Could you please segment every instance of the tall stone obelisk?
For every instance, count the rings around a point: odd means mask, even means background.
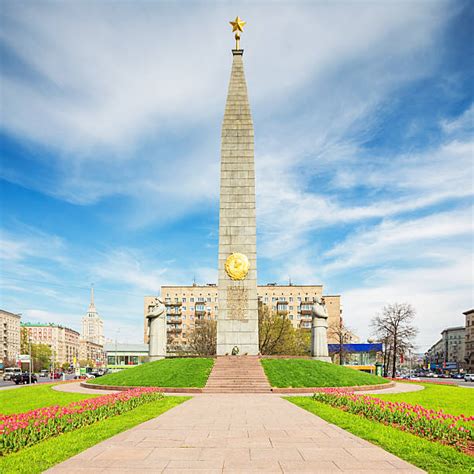
[[[217,355],[234,354],[245,355],[255,355],[259,354],[256,252],[256,221],[254,155],[254,129],[248,99],[243,63],[243,51],[240,47],[240,33],[245,23],[237,17],[231,24],[235,32],[236,48],[232,50],[233,62],[222,129],[220,192],[219,245],[218,258],[218,292]]]

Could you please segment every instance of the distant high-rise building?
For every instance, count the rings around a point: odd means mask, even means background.
[[[87,314],[82,318],[82,330],[81,339],[103,346],[105,342],[105,339],[103,335],[103,322],[98,313],[95,306],[94,301],[94,289],[92,285],[91,290],[91,297],[89,306]]]

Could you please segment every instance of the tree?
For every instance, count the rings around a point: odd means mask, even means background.
[[[396,365],[398,360],[409,351],[414,348],[414,340],[418,332],[417,328],[413,324],[415,316],[415,311],[411,305],[407,303],[394,303],[384,307],[381,314],[375,315],[371,322],[372,329],[375,336],[384,346],[383,360],[384,362],[384,376],[391,372],[392,377],[396,377]]]
[[[259,347],[261,355],[268,355],[285,354],[285,346],[287,346],[289,337],[293,334],[293,328],[291,322],[285,316],[281,316],[271,312],[270,308],[259,300],[258,312],[259,334]]]
[[[20,334],[20,353],[23,354],[29,354],[29,349],[30,351],[29,344],[29,333],[27,328],[25,327],[21,327]]]
[[[353,333],[349,327],[344,324],[342,317],[336,321],[331,324],[328,329],[328,336],[334,340],[338,346],[337,354],[339,355],[339,365],[343,365],[346,359],[348,351],[344,347],[344,345],[350,343],[353,338]]]
[[[31,354],[33,361],[33,365],[34,371],[38,371],[49,368],[51,359],[52,351],[48,345],[44,344],[31,344]]]
[[[196,324],[195,328],[192,332],[189,339],[189,346],[191,351],[199,355],[207,356],[216,355],[217,339],[217,322],[212,320],[199,320]]]

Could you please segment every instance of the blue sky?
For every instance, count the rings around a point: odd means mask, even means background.
[[[256,139],[259,282],[323,284],[328,294],[341,294],[345,320],[363,339],[369,335],[369,319],[388,302],[409,302],[416,308],[419,351],[431,346],[445,327],[463,324],[462,312],[472,307],[473,221],[473,2],[350,2],[226,3],[93,2],[2,2],[0,42],[1,68],[1,262],[1,308],[22,313],[25,320],[61,322],[77,329],[87,308],[90,282],[96,285],[96,305],[105,322],[106,336],[132,342],[142,341],[143,295],[157,294],[161,285],[216,282],[220,129],[230,71],[233,41],[228,21],[238,15],[249,23],[241,37]]]

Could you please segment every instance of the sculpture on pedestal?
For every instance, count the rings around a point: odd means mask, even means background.
[[[149,306],[149,310],[146,318],[147,318],[149,334],[149,357],[150,361],[162,359],[166,357],[167,334],[166,323],[166,307],[159,298],[155,298],[153,302]]]
[[[324,298],[316,298],[313,303],[312,312],[312,322],[311,345],[311,354],[312,358],[318,360],[326,362],[331,362],[328,351],[327,333],[328,327],[328,312],[325,303]]]

